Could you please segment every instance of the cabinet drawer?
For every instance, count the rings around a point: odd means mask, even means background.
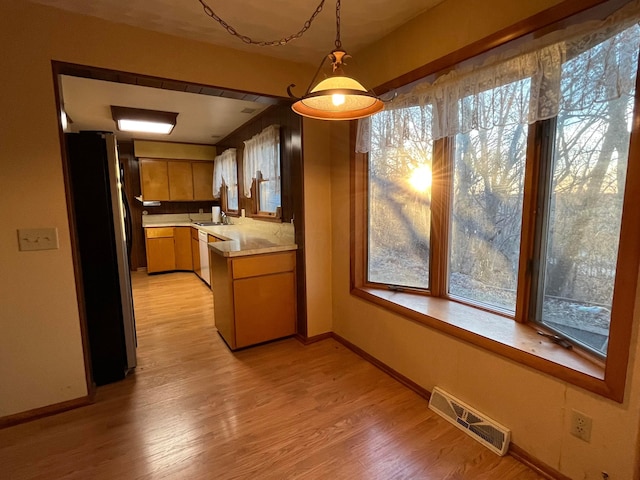
[[[295,252],[288,252],[284,253],[270,254],[265,255],[251,256],[244,258],[237,258],[233,260],[232,266],[234,279],[244,278],[283,272],[289,272],[295,270]]]
[[[148,238],[174,237],[174,227],[160,227],[158,228],[146,228],[145,230],[147,239]]]
[[[191,237],[194,241],[195,240],[199,241],[199,236],[198,229],[193,227],[191,227]]]

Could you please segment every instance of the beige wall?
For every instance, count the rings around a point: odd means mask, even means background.
[[[640,291],[637,302],[625,401],[621,404],[608,400],[393,314],[349,294],[349,171],[348,128],[332,124],[332,245],[333,327],[334,331],[428,390],[437,385],[457,396],[510,428],[513,442],[535,457],[574,479],[602,479],[601,472],[606,470],[612,479],[638,479],[640,402],[640,344],[638,328],[640,321]],[[554,2],[513,2],[509,0],[477,1],[447,0],[433,11],[416,18],[406,27],[384,39],[373,48],[358,53],[358,63],[366,62],[371,85],[382,83],[479,38],[495,29],[504,27]],[[580,441],[568,433],[571,409],[582,411],[594,419],[591,443]],[[410,47],[419,43],[423,48]]]
[[[351,63],[358,73],[358,77],[367,87],[372,88],[442,57],[462,47],[562,2],[558,0],[516,1],[510,0],[446,0],[432,9],[408,22],[400,28],[371,45],[356,53]]]
[[[224,49],[14,1],[0,0],[0,112],[0,402],[0,417],[82,396],[86,393],[53,90],[50,63],[52,59],[282,96],[288,83],[305,84],[314,69]],[[310,291],[309,335],[332,329],[424,387],[441,386],[513,429],[513,441],[536,457],[573,478],[599,479],[601,470],[608,471],[612,479],[637,478],[638,445],[636,432],[640,423],[640,361],[637,305],[626,396],[623,404],[614,403],[397,316],[349,295],[349,236],[348,125],[304,121],[307,287]],[[358,53],[358,64],[365,67],[367,85],[377,85],[555,3],[551,1],[528,2],[447,0],[435,10],[413,20],[409,25],[381,42],[377,51],[370,49]],[[16,228],[54,226],[60,231],[60,249],[41,252],[17,252]],[[594,417],[592,443],[586,444],[567,434],[569,413],[573,407]],[[326,201],[331,191],[331,210]],[[417,38],[424,47],[415,48]],[[402,54],[394,60],[390,53]]]
[[[69,234],[51,66],[51,59],[217,86],[283,96],[289,83],[305,84],[313,73],[313,67],[273,60],[260,55],[254,55],[106,22],[24,2],[0,0],[0,179],[0,417],[80,397],[86,395],[85,378]],[[16,228],[57,227],[60,249],[47,251],[18,252]]]
[[[349,154],[346,148],[348,133],[341,124],[332,127],[332,136],[341,141],[332,143],[332,264],[333,330],[338,334],[428,390],[438,385],[512,430],[512,441],[540,460],[574,479],[601,479],[600,472],[607,471],[611,478],[637,479],[638,443],[637,435],[640,412],[640,342],[638,336],[640,317],[640,291],[636,304],[635,323],[624,404],[613,402],[421,325],[388,312],[349,293],[349,179]],[[583,442],[568,434],[570,414],[573,408],[594,418],[591,443]]]
[[[330,153],[331,140],[329,122],[304,118],[303,123],[304,182],[305,219],[305,258],[307,274],[307,335],[310,337],[332,331],[331,305],[332,304],[331,291],[331,170]]]

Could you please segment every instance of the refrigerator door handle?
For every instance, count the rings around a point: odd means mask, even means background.
[[[125,220],[126,218],[125,226],[125,230],[126,244],[129,262],[129,265],[131,265],[132,246],[132,231],[133,233],[132,216],[130,206],[128,200],[124,191],[122,191],[122,197],[125,213]]]

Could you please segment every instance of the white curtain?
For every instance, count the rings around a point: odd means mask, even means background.
[[[238,183],[237,178],[237,171],[236,148],[231,148],[226,150],[220,155],[216,156],[214,160],[213,183],[213,193],[215,198],[220,198],[220,190],[223,185],[232,188]]]
[[[251,187],[253,179],[257,178],[257,173],[261,172],[263,178],[271,181],[275,181],[275,193],[279,195],[281,187],[280,174],[280,129],[279,125],[270,125],[260,133],[245,141],[245,145],[243,157],[243,173],[244,193],[246,197],[251,197]]]
[[[494,126],[523,125],[555,117],[561,109],[565,111],[578,110],[589,104],[608,101],[633,92],[635,85],[635,71],[638,61],[637,52],[640,41],[640,1],[634,1],[603,21],[594,21],[574,26],[528,43],[518,51],[490,58],[481,66],[463,70],[455,70],[438,78],[434,83],[422,82],[417,84],[407,93],[398,96],[376,118],[376,134],[384,136],[379,141],[387,146],[396,146],[409,139],[427,141],[447,137],[477,129],[488,130]],[[356,151],[366,153],[371,149],[371,118],[359,120]],[[410,120],[405,111],[409,106],[422,109],[421,121],[416,122],[415,112]]]

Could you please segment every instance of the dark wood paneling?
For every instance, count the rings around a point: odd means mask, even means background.
[[[220,88],[172,79],[161,78],[152,76],[118,71],[96,67],[53,61],[54,65],[59,74],[102,80],[113,82],[130,84],[170,90],[191,92],[206,95],[248,100],[271,105],[277,104],[288,105],[292,102],[287,97],[273,97],[260,95],[254,92],[249,92],[227,88]]]

